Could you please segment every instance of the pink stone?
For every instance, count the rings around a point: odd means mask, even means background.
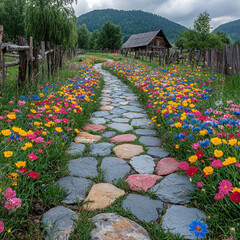
[[[135,191],[139,190],[143,190],[146,191],[153,187],[156,182],[160,177],[156,175],[146,174],[136,174],[134,175],[130,175],[126,180],[126,181],[129,185],[131,189]]]
[[[91,130],[96,132],[100,131],[104,131],[106,128],[106,127],[102,125],[92,124],[86,124],[82,129],[85,131]]]
[[[123,135],[118,135],[110,139],[111,142],[119,142],[117,143],[124,142],[130,142],[135,141],[137,137],[135,135],[131,134],[121,134]]]
[[[177,170],[179,166],[179,162],[177,161],[173,158],[164,158],[160,160],[157,165],[156,171],[157,175],[167,175],[176,171]]]

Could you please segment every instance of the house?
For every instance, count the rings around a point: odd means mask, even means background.
[[[143,33],[135,34],[131,35],[129,39],[123,44],[122,49],[129,49],[132,51],[158,51],[162,49],[168,49],[172,47],[167,38],[161,29],[157,30]]]

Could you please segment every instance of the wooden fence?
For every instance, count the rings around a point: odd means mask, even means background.
[[[170,64],[174,64],[191,65],[192,67],[196,66],[200,66],[205,69],[225,74],[240,74],[240,45],[226,45],[223,50],[217,49],[218,48],[206,50],[192,50],[188,51],[184,50],[168,49],[164,49],[160,51],[156,52],[137,51],[133,52],[128,49],[122,49],[121,53],[125,56],[150,62],[157,61],[161,67],[162,66]]]
[[[57,45],[53,44],[52,45],[48,42],[41,41],[41,45],[37,42],[33,42],[32,36],[30,38],[28,46],[24,38],[18,37],[18,45],[11,44],[7,43],[2,43],[3,30],[3,26],[0,25],[0,63],[2,79],[2,95],[4,95],[5,91],[6,69],[15,66],[19,66],[18,71],[18,80],[17,82],[19,91],[24,85],[28,79],[30,84],[33,82],[37,82],[41,79],[45,78],[47,74],[49,78],[49,76],[54,74],[57,69],[62,68],[64,61],[64,57],[67,59],[72,59],[77,53],[78,55],[78,51],[76,48],[75,50],[71,49],[64,51],[61,45]],[[6,58],[14,58],[15,60],[10,62],[6,62]],[[42,66],[42,70],[40,74],[39,67],[40,61]]]

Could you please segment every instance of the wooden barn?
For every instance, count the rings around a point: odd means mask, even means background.
[[[132,51],[151,51],[156,52],[162,49],[168,49],[172,47],[167,38],[161,29],[157,30],[143,33],[135,34],[131,35],[129,39],[123,44],[122,49],[129,49]]]

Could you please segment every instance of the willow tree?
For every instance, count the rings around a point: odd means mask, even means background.
[[[26,32],[28,36],[32,36],[36,41],[49,41],[50,43],[59,44],[63,45],[65,48],[68,47],[74,48],[76,44],[77,40],[77,35],[76,18],[73,9],[71,5],[75,0],[28,0],[27,2],[25,20],[25,26]]]

